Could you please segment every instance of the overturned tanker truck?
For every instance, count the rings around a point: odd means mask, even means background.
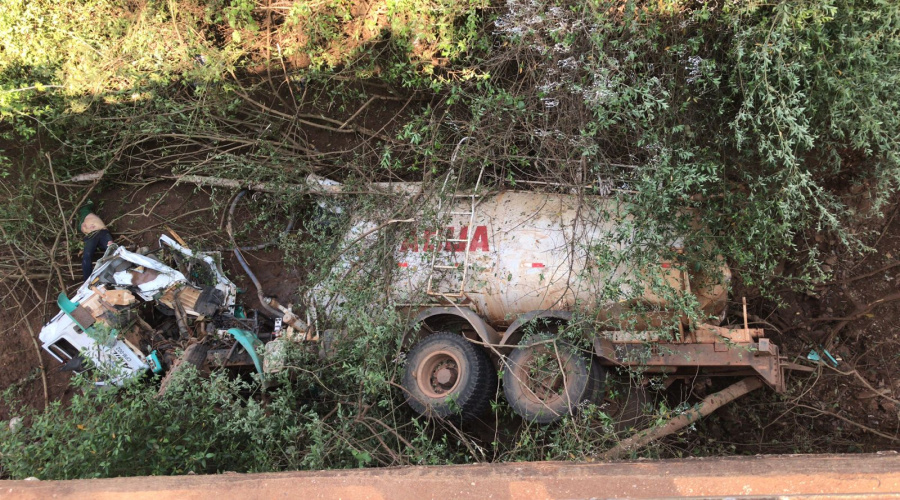
[[[616,251],[637,245],[620,230],[632,223],[614,200],[597,196],[517,191],[482,192],[477,181],[474,190],[446,189],[428,194],[420,183],[370,184],[368,189],[392,196],[392,208],[350,219],[335,248],[337,258],[327,277],[308,292],[303,314],[261,296],[264,310],[276,323],[239,316],[235,301],[236,287],[224,276],[214,255],[195,252],[165,236],[160,239],[161,250],[172,255],[168,260],[152,252],[146,256],[113,246],[72,300],[60,294],[61,311],[43,329],[40,336],[44,348],[61,362],[81,366],[80,359],[89,358],[94,365],[115,364],[119,374],[103,383],[117,383],[145,372],[172,373],[180,364],[174,345],[188,346],[181,357],[196,365],[221,366],[243,362],[266,376],[283,369],[284,342],[335,341],[341,336],[342,286],[330,280],[359,273],[374,252],[388,252],[391,267],[386,289],[387,303],[407,319],[409,328],[402,333],[407,350],[402,383],[408,403],[418,414],[473,419],[488,409],[502,375],[503,394],[515,412],[531,422],[548,423],[574,412],[582,401],[602,402],[612,381],[606,376],[630,367],[668,382],[699,377],[751,377],[778,391],[784,390],[783,368],[787,365],[760,329],[749,329],[746,321],[738,328],[718,326],[725,317],[730,272],[724,263],[705,273],[691,272],[675,257],[644,266],[612,258]],[[346,190],[337,182],[310,176],[303,190],[333,201]],[[414,218],[394,220],[387,215],[399,206],[398,199],[423,207]],[[346,212],[340,202],[318,202],[325,218]],[[671,306],[687,297],[697,312],[689,318]],[[161,326],[146,324],[160,309],[169,315]],[[682,243],[677,238],[669,246],[676,257]],[[243,347],[244,356],[237,356],[234,347]],[[200,177],[189,182],[210,183]]]
[[[658,376],[667,383],[704,377],[751,377],[778,391],[784,391],[783,364],[777,346],[769,342],[762,329],[748,329],[745,310],[743,324],[738,328],[718,326],[725,319],[730,271],[722,258],[711,272],[690,272],[675,258],[638,269],[636,265],[603,258],[636,243],[620,236],[630,221],[616,201],[604,197],[508,190],[486,194],[453,190],[428,200],[418,183],[374,185],[433,210],[426,222],[423,210],[416,218],[396,220],[355,220],[343,237],[340,262],[330,271],[332,276],[345,275],[366,260],[366,247],[393,248],[393,270],[387,291],[391,303],[410,319],[404,345],[409,346],[402,382],[410,406],[422,415],[474,418],[484,413],[497,390],[497,373],[502,375],[503,394],[515,412],[531,422],[550,423],[572,412],[582,401],[603,402],[608,385],[607,374],[634,366],[644,376]],[[340,317],[341,301],[319,286],[313,290],[309,314],[315,319]],[[693,320],[672,310],[671,300],[682,300],[688,295],[698,312]],[[310,177],[309,183],[333,194],[342,190],[336,182]],[[669,244],[672,256],[682,251],[680,238]],[[393,224],[393,236],[378,236]],[[580,325],[573,339],[572,324]],[[591,345],[590,352],[575,345]]]

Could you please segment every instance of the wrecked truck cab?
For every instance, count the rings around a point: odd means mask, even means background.
[[[234,314],[237,290],[236,285],[227,278],[222,270],[219,262],[210,253],[196,252],[180,244],[164,234],[159,241],[161,247],[165,246],[176,252],[176,258],[184,258],[191,283],[210,286],[216,291],[215,295],[219,296],[221,301],[219,308],[230,314]]]
[[[146,358],[140,350],[123,339],[117,339],[110,334],[115,330],[101,322],[110,311],[106,309],[100,300],[100,295],[92,290],[83,288],[70,301],[62,292],[56,301],[62,310],[41,330],[40,339],[45,350],[66,368],[78,373],[86,372],[91,366],[84,361],[88,361],[108,375],[105,380],[97,380],[96,385],[120,384],[126,379],[139,374],[150,368]]]
[[[131,252],[123,247],[111,244],[91,275],[79,288],[71,299],[61,292],[57,300],[60,310],[42,329],[39,336],[44,349],[65,368],[80,373],[94,367],[104,375],[94,383],[98,385],[120,385],[127,379],[141,375],[149,369],[159,372],[158,360],[149,345],[144,345],[139,341],[129,341],[126,334],[145,322],[140,318],[140,309],[145,303],[172,309],[180,306],[188,316],[212,316],[218,313],[233,314],[237,287],[225,276],[213,255],[192,251],[165,235],[159,238],[160,250],[169,251],[178,269],[168,265],[154,255]]]

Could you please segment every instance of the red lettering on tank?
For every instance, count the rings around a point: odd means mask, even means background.
[[[472,251],[481,250],[487,252],[489,251],[489,247],[487,230],[487,226],[477,226],[471,242],[469,250]]]
[[[431,241],[432,237],[437,234],[431,231],[426,231],[424,234],[423,248],[422,250],[427,252],[434,250],[434,246]]]
[[[419,240],[416,236],[412,235],[402,241],[400,247],[400,251],[407,252],[434,251],[437,245],[442,251],[457,252],[464,251],[466,246],[466,241],[446,241],[447,240],[468,240],[468,227],[461,227],[458,237],[455,234],[455,227],[448,227],[445,231],[445,236],[443,245],[441,244],[440,233],[432,231],[425,231],[420,245]],[[480,226],[476,226],[474,233],[470,241],[469,251],[482,251],[489,252],[490,248],[487,229],[485,225]]]
[[[410,237],[402,241],[400,248],[400,252],[409,252],[407,251],[415,252],[419,251],[418,243],[418,239],[415,235],[411,235]]]
[[[455,228],[451,226],[446,228],[445,233],[445,239],[444,237],[445,242],[442,250],[447,251],[455,251],[453,242],[448,241],[455,238]]]
[[[449,240],[445,246],[445,250],[453,252],[464,251],[466,243],[464,242],[450,242]],[[459,236],[455,239],[465,240],[467,239],[468,231],[468,227],[461,228]],[[454,239],[454,227],[449,227],[447,233],[448,239]]]

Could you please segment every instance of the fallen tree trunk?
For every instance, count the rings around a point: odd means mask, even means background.
[[[674,433],[710,414],[719,408],[746,394],[763,386],[763,382],[759,379],[754,377],[748,377],[736,383],[721,391],[708,396],[697,406],[670,420],[664,425],[642,431],[622,441],[612,448],[601,455],[602,459],[612,459],[619,458],[652,442]]]
[[[215,187],[236,190],[246,189],[254,192],[277,193],[294,192],[302,194],[330,195],[353,194],[408,195],[418,194],[422,188],[421,182],[377,182],[367,183],[364,188],[360,190],[350,189],[337,182],[312,174],[307,175],[300,183],[294,184],[271,182],[260,182],[252,183],[234,179],[186,174],[165,177],[173,180],[175,184],[186,183],[209,187]],[[74,183],[98,181],[106,171],[99,171],[72,177],[67,181]]]
[[[86,182],[92,182],[97,181],[103,178],[106,172],[106,169],[102,170],[76,175],[70,178],[67,182],[79,183]]]
[[[310,189],[306,186],[275,183],[248,183],[237,180],[224,178],[200,176],[196,175],[182,175],[175,177],[177,183],[181,183],[185,182],[204,186],[225,188],[237,190],[243,189],[247,189],[258,192],[279,193],[289,191],[298,191],[302,192]]]
[[[261,192],[278,193],[293,190],[308,190],[308,186],[272,183],[250,183],[238,180],[225,178],[194,175],[177,175],[169,177],[177,183],[185,182],[203,186],[224,188],[237,190],[244,189]],[[105,170],[81,174],[72,177],[66,182],[75,183],[83,183],[96,181],[102,178],[105,174]]]

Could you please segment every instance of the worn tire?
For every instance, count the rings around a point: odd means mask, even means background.
[[[642,386],[632,386],[627,389],[628,392],[623,396],[624,400],[621,404],[619,412],[614,419],[616,432],[621,433],[630,433],[642,430],[648,427],[651,423],[652,419],[648,412],[647,406],[654,403],[654,399],[646,388]]]
[[[173,365],[162,379],[158,394],[159,398],[165,394],[171,381],[179,371],[183,370],[185,366],[192,365],[196,367],[198,371],[201,370],[206,360],[209,348],[202,344],[194,344],[187,347],[184,351],[181,357],[177,359]]]
[[[599,374],[591,376],[591,364],[572,345],[558,341],[556,350],[549,344],[514,349],[507,358],[503,378],[504,394],[509,404],[518,415],[531,422],[542,424],[552,423],[571,413],[584,399],[592,400],[602,391],[603,379]]]
[[[402,381],[410,407],[421,415],[444,418],[456,415],[462,420],[473,420],[486,411],[497,386],[497,374],[487,354],[461,335],[444,332],[439,332],[422,339],[408,353]]]
[[[591,363],[590,384],[583,399],[599,406],[603,403],[605,398],[607,389],[606,384],[606,380],[607,374],[606,370],[596,359],[592,359]]]

